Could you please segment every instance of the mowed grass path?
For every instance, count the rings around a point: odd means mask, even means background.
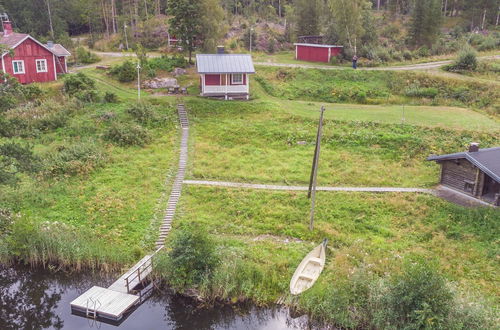
[[[397,124],[405,124],[432,127],[452,128],[462,130],[484,130],[500,132],[500,123],[496,120],[474,111],[470,109],[454,107],[436,106],[380,105],[335,104],[323,102],[291,101],[286,100],[279,102],[282,109],[292,114],[303,116],[307,118],[318,118],[321,106],[326,107],[325,118],[330,119],[349,121],[367,121],[380,123]]]
[[[319,113],[310,108],[303,109],[292,101],[296,108],[286,107],[288,103],[278,104],[272,101],[233,102],[205,101],[191,99],[188,104],[193,125],[191,137],[191,163],[188,179],[216,180],[261,183],[302,184],[308,183]],[[469,130],[390,123],[391,119],[384,119],[385,123],[345,119],[354,117],[346,110],[346,117],[339,121],[334,111],[328,113],[325,124],[318,178],[318,184],[336,186],[384,186],[407,187],[430,187],[437,183],[439,172],[438,166],[425,160],[428,155],[434,153],[454,152],[464,149],[469,142],[478,141],[485,147],[498,144],[500,140],[500,134],[491,129]],[[463,110],[473,118],[477,116],[487,126],[495,127],[494,121],[472,111]],[[364,110],[365,118],[376,116]],[[382,113],[391,111],[379,107]],[[388,117],[380,113],[379,118]]]
[[[495,252],[492,247],[499,234],[500,213],[488,208],[476,210],[462,208],[429,195],[413,194],[334,193],[326,192],[317,193],[315,231],[308,231],[310,202],[304,192],[275,192],[186,186],[184,190],[180,208],[180,215],[174,223],[174,227],[188,226],[200,223],[212,234],[217,236],[220,243],[249,262],[253,262],[267,269],[274,281],[279,280],[282,290],[286,290],[290,278],[301,259],[312,247],[325,238],[330,239],[326,271],[319,281],[324,284],[349,275],[355,268],[366,268],[381,276],[386,273],[394,271],[400,266],[402,257],[409,254],[417,254],[438,260],[444,275],[464,288],[480,288],[485,295],[499,296],[498,263]],[[278,298],[281,290],[277,290]]]

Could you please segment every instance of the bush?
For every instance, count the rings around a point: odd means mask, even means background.
[[[155,111],[153,106],[148,103],[139,103],[137,104],[133,104],[126,109],[126,112],[134,118],[134,120],[141,124],[150,124],[160,119],[158,115]]]
[[[115,93],[111,92],[105,92],[104,99],[105,102],[108,103],[118,103],[118,97]]]
[[[66,175],[64,176],[82,175],[87,174],[103,164],[106,159],[106,153],[98,146],[92,142],[81,142],[70,146],[63,145],[58,147],[54,152],[50,153],[44,157],[44,175],[49,176]]]
[[[459,53],[458,57],[454,63],[445,67],[445,70],[450,71],[475,71],[478,65],[477,56],[476,52],[472,48],[468,48],[463,50]]]
[[[374,309],[375,317],[375,323],[378,328],[385,328],[389,327],[411,329],[445,328],[453,305],[453,295],[443,276],[438,273],[437,266],[434,262],[427,261],[422,258],[413,258],[405,261],[402,273],[394,275],[390,278],[384,293],[378,296],[379,302],[378,308]]]
[[[100,61],[100,59],[96,54],[89,51],[82,47],[78,47],[75,52],[76,54],[76,62],[79,63],[86,64],[90,64],[95,63]]]
[[[424,46],[422,47],[420,47],[416,52],[416,53],[418,56],[419,57],[426,57],[430,56],[430,51],[428,47]]]
[[[81,72],[73,75],[67,75],[64,80],[64,92],[69,95],[73,96],[78,93],[85,90],[91,90],[95,89],[95,81]]]
[[[137,73],[136,64],[130,60],[126,60],[123,64],[113,66],[110,71],[110,74],[117,78],[120,82],[130,82],[135,80],[136,78]]]
[[[168,269],[166,270],[169,274],[168,279],[170,284],[175,289],[183,289],[201,285],[205,279],[210,278],[219,262],[218,258],[215,251],[215,242],[209,237],[205,231],[198,227],[182,228],[176,232],[169,243],[170,250],[168,254]]]
[[[7,74],[0,73],[0,80],[3,82],[0,86],[0,114],[4,112],[13,108],[23,101],[24,97],[24,89],[22,85],[14,78]]]
[[[15,142],[8,142],[0,145],[0,185],[4,184],[15,185],[18,181],[18,173],[34,173],[38,171],[39,167],[38,158],[33,153],[31,146],[24,146]]]
[[[415,86],[411,86],[406,90],[405,95],[409,97],[419,97],[430,98],[434,98],[439,94],[439,90],[436,88],[431,87],[427,88],[420,88]]]
[[[151,139],[148,130],[138,125],[125,124],[121,123],[113,123],[109,128],[104,134],[103,138],[118,145],[123,146],[128,146],[137,145],[141,146],[147,144]]]

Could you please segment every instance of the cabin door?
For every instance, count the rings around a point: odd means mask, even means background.
[[[496,194],[500,193],[500,184],[492,179],[492,178],[485,174],[484,177],[484,184],[482,194],[483,198],[486,199],[493,201],[495,197],[495,193]]]

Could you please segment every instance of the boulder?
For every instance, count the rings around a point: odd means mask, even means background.
[[[175,68],[173,72],[175,76],[179,76],[184,75],[188,72],[185,69],[181,68]]]
[[[173,87],[178,86],[178,84],[177,79],[173,78],[154,78],[150,80],[148,80],[143,82],[143,87],[146,88],[154,89],[165,88],[169,88]]]

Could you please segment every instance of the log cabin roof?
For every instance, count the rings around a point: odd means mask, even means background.
[[[196,54],[196,62],[198,73],[203,74],[220,74],[243,73],[255,73],[255,71],[251,55],[247,54]]]
[[[460,159],[466,159],[497,182],[500,182],[500,147],[496,147],[492,148],[480,149],[475,152],[468,152],[470,151],[443,155],[432,155],[427,158],[427,160],[432,161],[442,161]]]

